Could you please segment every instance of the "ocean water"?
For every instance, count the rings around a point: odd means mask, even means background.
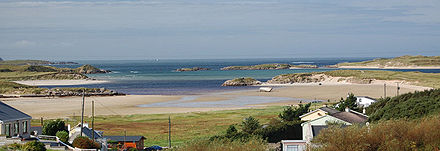
[[[373,58],[294,58],[290,59],[210,59],[182,60],[78,60],[79,65],[54,65],[57,67],[66,67],[75,68],[83,64],[90,64],[99,68],[112,71],[111,73],[105,74],[90,74],[89,77],[101,80],[106,80],[111,82],[101,84],[79,85],[83,87],[94,87],[98,88],[103,87],[127,94],[143,94],[166,95],[199,94],[210,92],[219,92],[235,90],[255,89],[255,87],[221,87],[220,85],[226,80],[241,77],[251,77],[261,81],[266,81],[277,75],[289,73],[316,72],[323,71],[336,70],[338,69],[297,69],[275,70],[237,70],[221,71],[220,68],[228,66],[239,65],[252,65],[270,63],[307,64],[312,64],[320,66],[331,65],[343,62],[353,62],[369,60]],[[173,70],[184,67],[198,67],[211,68],[211,70],[204,71],[184,72],[176,72]],[[415,71],[435,73],[439,73],[440,69],[412,69],[410,70],[390,69],[392,71]],[[48,88],[59,87],[59,86],[43,86]],[[62,86],[63,87],[72,87],[70,86]]]

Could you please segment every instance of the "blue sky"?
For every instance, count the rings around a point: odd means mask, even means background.
[[[423,0],[358,0],[354,1],[342,0],[333,1],[321,0],[181,0],[102,1],[81,0],[77,1],[50,0],[37,1],[4,0],[0,2],[0,57],[7,59],[37,59],[60,60],[97,59],[118,59],[221,58],[273,58],[326,57],[387,57],[405,55],[440,55],[440,1],[436,0],[427,1]]]

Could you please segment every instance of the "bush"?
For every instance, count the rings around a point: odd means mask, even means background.
[[[360,109],[359,109],[356,103],[357,98],[355,97],[353,93],[350,93],[348,97],[347,97],[344,101],[342,97],[341,100],[338,105],[339,106],[335,108],[340,111],[343,111],[347,108],[358,111],[362,110]]]
[[[55,136],[58,131],[67,131],[64,121],[63,121],[59,119],[55,120],[53,120],[45,123],[43,127],[42,134],[45,135]]]
[[[265,151],[267,148],[267,142],[260,138],[255,136],[252,137],[250,137],[246,140],[237,140],[225,139],[203,140],[197,140],[190,142],[183,146],[175,149],[178,151]]]
[[[246,117],[242,123],[242,131],[246,133],[251,134],[256,130],[261,127],[259,122],[258,119],[253,118],[255,117],[249,116],[247,119]]]
[[[98,149],[100,148],[100,144],[96,143],[92,140],[87,137],[81,136],[77,136],[79,137],[75,138],[72,144],[75,147],[83,149]]]
[[[56,134],[56,135],[60,140],[61,141],[65,143],[67,143],[67,142],[69,138],[69,134],[65,131],[58,131]]]
[[[262,137],[262,138],[266,140],[270,143],[276,143],[281,141],[282,140],[301,140],[302,138],[302,131],[301,122],[299,121],[294,121],[290,122],[276,122],[278,123],[273,122],[266,127],[258,129],[253,133]]]
[[[298,108],[294,108],[290,106],[285,108],[282,113],[279,114],[279,117],[284,120],[287,121],[299,121],[300,119],[299,115],[300,116],[309,112],[309,109],[311,105],[311,103],[309,103],[305,105],[299,104],[299,106]]]
[[[27,142],[27,143],[23,145],[22,150],[29,151],[46,151],[45,145],[41,142],[33,141],[31,142]]]
[[[369,118],[370,121],[386,120],[390,119],[407,118],[419,118],[427,115],[434,114],[438,114],[440,111],[440,89],[434,89],[432,90],[427,90],[420,92],[408,93],[397,96],[392,98],[380,99],[378,102],[374,103],[367,108],[367,113],[370,117]]]
[[[403,150],[439,150],[440,148],[440,124],[440,115],[430,116],[421,119],[413,120],[402,119],[396,120],[383,121],[367,126],[351,126],[343,128],[336,126],[322,130],[317,137],[314,138],[313,142],[321,145],[315,145],[317,150],[328,151],[338,150],[342,151],[361,150],[382,150],[386,151]]]

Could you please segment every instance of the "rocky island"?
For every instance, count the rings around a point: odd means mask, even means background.
[[[192,71],[197,71],[206,70],[210,70],[210,68],[204,68],[198,67],[195,67],[191,68],[184,68],[176,69],[175,71],[179,72]]]
[[[97,82],[84,74],[107,73],[110,71],[103,70],[89,65],[84,65],[80,67],[76,68],[57,68],[52,66],[34,65],[0,65],[0,92],[1,96],[31,96],[74,96],[79,95],[79,91],[85,91],[86,95],[123,95],[123,94],[110,90],[103,88],[54,88],[52,89],[42,88],[35,86],[16,83],[20,82],[26,83],[26,81],[45,81],[43,80],[53,81],[60,80],[64,82],[79,80],[80,81],[84,81]]]
[[[247,77],[245,78],[238,78],[230,80],[225,81],[222,85],[223,86],[248,86],[257,85],[261,84],[261,82],[257,80],[252,78]]]
[[[286,64],[275,63],[271,64],[265,64],[246,66],[230,66],[222,68],[220,69],[223,70],[271,70],[288,69],[305,68],[319,68],[315,65],[294,65]]]
[[[440,56],[411,56],[405,55],[407,56],[403,56],[392,58],[380,58],[372,60],[360,62],[349,62],[341,63],[328,67],[345,68],[371,68],[392,69],[440,69]]]

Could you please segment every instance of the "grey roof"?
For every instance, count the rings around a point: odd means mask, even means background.
[[[96,129],[95,131],[92,131],[92,129],[91,128],[83,127],[83,134],[90,138],[93,138],[92,133],[93,135],[93,132],[95,133],[95,139],[101,138],[102,136],[98,133],[97,133]]]
[[[332,116],[352,124],[355,123],[363,123],[367,121],[368,119],[369,118],[363,115],[358,114],[350,112],[340,112],[338,113],[333,114],[330,116]]]
[[[25,119],[31,119],[32,117],[10,106],[0,101],[0,121],[9,121]]]
[[[312,130],[314,138],[316,136],[317,136],[322,129],[328,128],[328,126],[326,125],[314,125],[316,126],[312,126]]]
[[[31,132],[35,131],[38,133],[35,135],[41,135],[42,133],[42,127],[40,126],[31,126],[30,129]]]
[[[128,142],[134,142],[132,141],[136,142],[142,140],[140,139],[144,139],[146,138],[142,136],[104,136],[102,137],[107,139],[107,141],[111,140],[112,141],[123,142],[124,140]],[[123,138],[125,137],[125,139]]]
[[[329,107],[320,107],[322,108],[318,108],[326,112],[331,115],[336,113],[341,112],[337,110]]]

